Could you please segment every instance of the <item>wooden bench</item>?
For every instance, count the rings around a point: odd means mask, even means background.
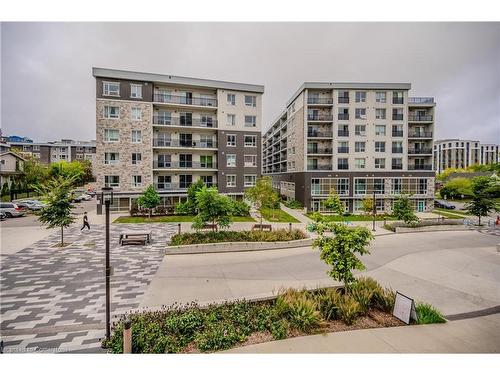
[[[252,230],[265,230],[272,231],[272,226],[269,224],[255,224],[252,226]]]
[[[131,244],[141,244],[143,245],[150,244],[152,240],[152,233],[150,230],[149,232],[143,231],[127,231],[129,232],[124,232],[120,233],[119,241],[120,245]]]
[[[208,230],[208,229],[217,231],[217,225],[215,224],[206,224],[200,229],[204,230]]]

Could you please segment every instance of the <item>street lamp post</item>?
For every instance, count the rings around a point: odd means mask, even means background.
[[[109,232],[110,220],[110,206],[113,201],[113,189],[110,187],[103,187],[101,193],[101,204],[104,203],[105,207],[105,233],[106,237],[105,248],[105,267],[106,289],[106,339],[110,340],[110,279],[111,275],[110,258],[110,236]]]
[[[372,227],[372,231],[375,231],[375,227],[376,211],[376,206],[375,193],[375,189],[373,192],[373,201],[372,212],[373,216]]]

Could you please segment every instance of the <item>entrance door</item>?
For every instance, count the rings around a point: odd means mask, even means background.
[[[425,212],[426,206],[426,202],[422,200],[418,200],[420,201],[417,201],[417,211],[420,212]]]

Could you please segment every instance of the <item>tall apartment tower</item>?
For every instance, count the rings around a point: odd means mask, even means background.
[[[97,186],[113,186],[115,197],[113,210],[128,210],[147,185],[153,184],[161,196],[164,207],[172,208],[186,196],[187,188],[199,178],[208,186],[218,186],[218,191],[240,200],[246,188],[254,185],[260,171],[262,95],[264,91],[264,86],[193,78],[107,69],[93,68],[93,75],[96,80],[96,167]]]
[[[441,173],[447,168],[466,168],[470,166],[479,164],[483,165],[495,163],[499,163],[499,146],[494,144],[482,144],[478,141],[471,140],[451,139],[445,139],[443,140],[436,140],[434,144],[434,163],[437,173]]]
[[[327,211],[323,203],[332,189],[338,193],[351,213],[361,210],[363,197],[372,197],[375,191],[377,211],[390,211],[395,197],[402,193],[408,194],[419,212],[433,209],[434,189],[434,173],[432,152],[435,104],[433,98],[412,98],[408,96],[411,85],[406,83],[310,83],[306,82],[298,89],[287,103],[284,110],[263,137],[263,174],[272,176],[274,185],[285,198],[300,200],[309,211]]]

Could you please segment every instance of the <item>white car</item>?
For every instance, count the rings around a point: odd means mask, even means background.
[[[82,195],[78,196],[78,199],[88,201],[92,200],[92,196],[91,196],[87,194],[80,194]]]

